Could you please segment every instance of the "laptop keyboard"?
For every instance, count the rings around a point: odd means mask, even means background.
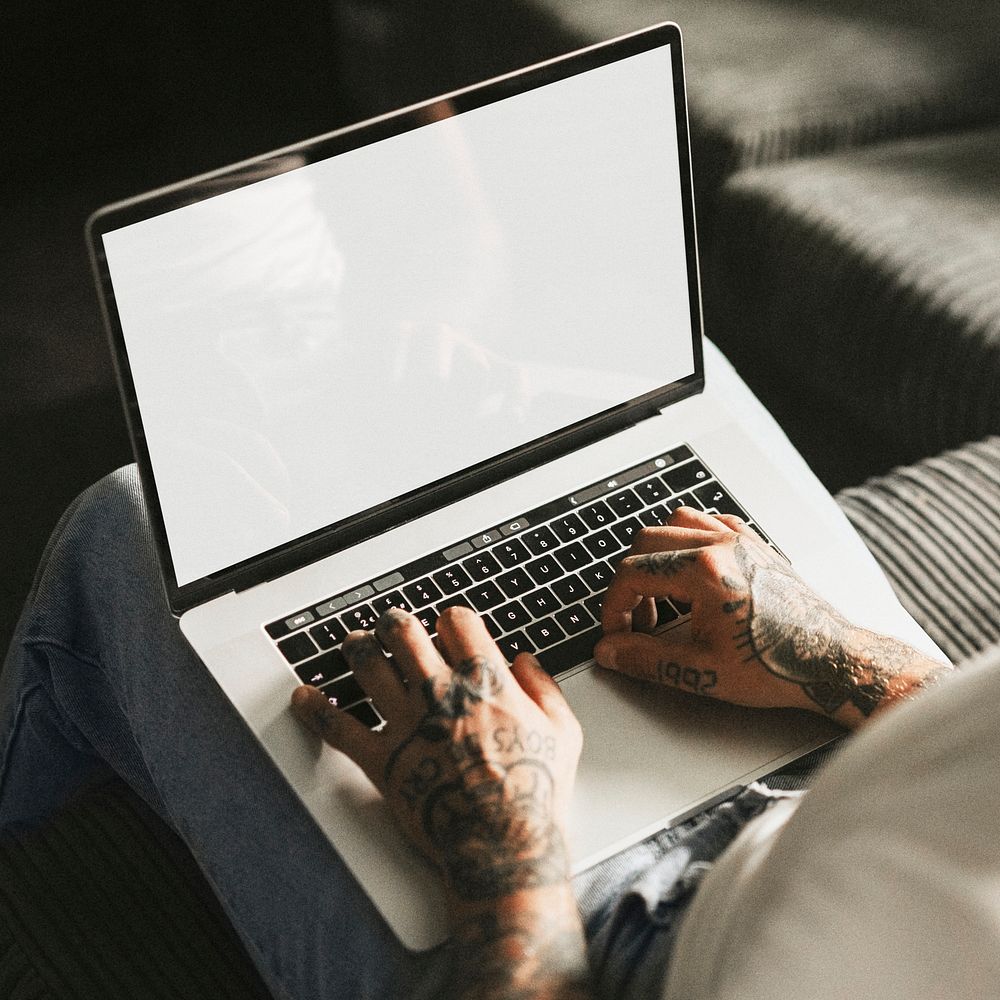
[[[511,662],[520,651],[532,651],[553,678],[590,659],[600,634],[601,602],[616,567],[642,526],[662,525],[678,506],[740,516],[769,540],[701,460],[685,444],[663,454],[428,555],[264,626],[285,661],[301,681],[319,687],[329,699],[375,730],[385,723],[350,671],[339,646],[350,630],[371,630],[381,614],[394,606],[412,612],[433,636],[440,613],[451,605],[465,605],[478,612],[504,655]],[[690,608],[664,599],[657,603],[659,625],[683,620]]]

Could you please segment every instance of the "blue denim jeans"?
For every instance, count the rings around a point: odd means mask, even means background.
[[[183,638],[165,603],[137,473],[131,466],[110,475],[78,498],[59,522],[48,545],[0,677],[0,829],[38,823],[65,802],[85,781],[116,773],[186,841],[275,998],[437,996],[448,967],[445,949],[415,956],[400,945]],[[601,996],[654,996],[663,977],[677,923],[702,874],[748,819],[765,808],[775,794],[756,786],[688,823],[660,834],[577,878],[576,886]]]

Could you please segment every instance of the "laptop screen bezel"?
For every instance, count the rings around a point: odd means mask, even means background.
[[[616,432],[703,388],[702,325],[685,86],[680,31],[674,23],[664,23],[479,84],[101,209],[87,223],[87,239],[129,432],[139,471],[169,606],[175,615],[228,592],[242,590],[274,578],[479,491]],[[418,128],[445,116],[450,117],[668,44],[671,48],[682,209],[687,263],[694,372],[686,377],[449,476],[181,587],[177,582],[136,393],[102,239],[104,234],[201,200]]]

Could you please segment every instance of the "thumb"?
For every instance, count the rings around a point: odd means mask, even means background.
[[[595,659],[600,666],[643,680],[709,693],[715,682],[715,659],[702,647],[692,642],[634,632],[620,632],[604,636],[595,646]]]

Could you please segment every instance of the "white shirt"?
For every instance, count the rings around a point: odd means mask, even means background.
[[[1000,996],[1000,647],[996,647],[908,704],[894,708],[851,739],[802,800],[780,802],[750,823],[702,882],[680,929],[664,994],[665,1000],[792,1000],[977,1000]]]

